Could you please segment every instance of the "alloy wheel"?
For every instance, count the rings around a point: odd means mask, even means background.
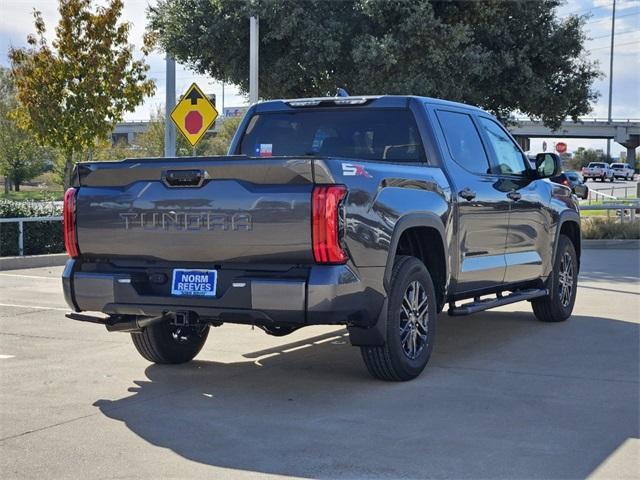
[[[404,353],[409,359],[413,360],[417,358],[428,343],[428,317],[429,303],[427,294],[425,289],[419,281],[413,281],[408,286],[405,292],[401,306],[400,317],[400,337],[402,348]]]
[[[558,284],[560,299],[560,301],[563,307],[568,307],[571,301],[574,284],[573,260],[571,256],[568,252],[564,252],[560,265],[558,277]]]

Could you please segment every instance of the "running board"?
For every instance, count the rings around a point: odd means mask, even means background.
[[[452,316],[463,316],[509,304],[545,296],[549,293],[547,289],[529,289],[525,290],[517,291],[505,296],[498,294],[496,298],[483,300],[477,298],[472,302],[464,304],[460,306],[455,306],[455,301],[449,304],[448,314]]]

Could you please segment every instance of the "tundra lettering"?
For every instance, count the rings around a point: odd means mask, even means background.
[[[579,208],[567,182],[550,182],[562,175],[557,154],[538,153],[533,166],[506,129],[491,114],[472,106],[430,98],[410,96],[342,97],[264,101],[250,106],[236,133],[227,156],[134,159],[117,162],[88,162],[75,166],[73,187],[64,194],[64,237],[69,259],[63,274],[63,288],[71,319],[104,324],[109,331],[129,332],[134,346],[146,360],[157,363],[183,363],[194,359],[215,327],[228,323],[255,325],[270,335],[282,336],[309,325],[345,325],[352,345],[359,347],[370,375],[388,381],[407,381],[421,374],[431,357],[439,313],[465,315],[513,303],[530,304],[534,315],[543,322],[559,322],[570,318],[576,297],[581,249]],[[603,162],[587,170],[593,177],[612,179],[612,169]]]
[[[139,213],[141,214],[128,212],[119,214],[120,218],[123,219],[125,230],[135,229],[152,230],[160,229],[165,230],[173,229],[178,230],[213,230],[252,231],[251,214],[239,213],[234,214],[200,213],[151,212]]]

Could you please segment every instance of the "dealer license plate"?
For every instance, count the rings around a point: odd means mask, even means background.
[[[217,270],[212,270],[173,269],[173,273],[171,295],[181,296],[212,297],[216,297],[217,275]]]

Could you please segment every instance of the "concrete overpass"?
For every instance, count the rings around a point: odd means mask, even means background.
[[[554,131],[543,125],[541,121],[523,120],[517,120],[517,123],[509,128],[511,132],[525,150],[529,150],[528,145],[530,138],[578,138],[611,139],[627,148],[627,159],[635,159],[635,150],[640,144],[640,120],[631,119],[623,120],[613,120],[609,122],[605,119],[589,119],[585,118],[577,122],[569,121],[563,122],[559,128]]]
[[[116,124],[111,136],[112,143],[115,144],[123,141],[130,145],[133,144],[136,136],[147,131],[149,127],[149,121],[129,121],[127,122],[123,122]]]

